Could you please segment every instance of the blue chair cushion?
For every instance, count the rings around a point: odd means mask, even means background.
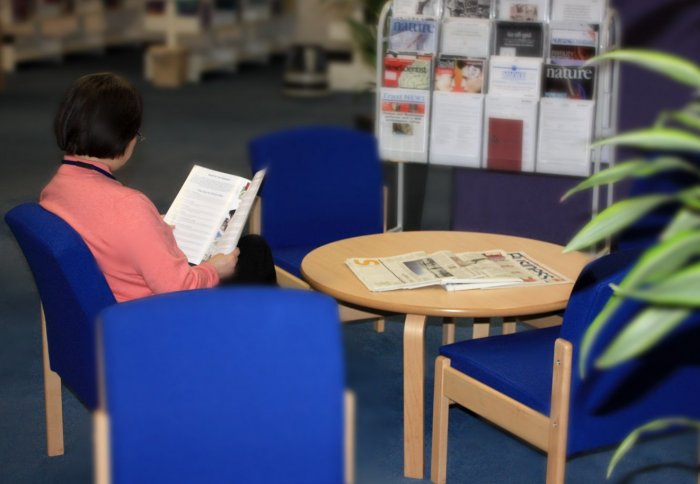
[[[272,249],[272,253],[275,264],[279,267],[301,279],[303,279],[301,272],[301,264],[304,257],[310,252],[316,248],[316,246],[308,246],[290,247]]]
[[[508,335],[469,340],[440,347],[440,354],[451,359],[451,367],[543,414],[548,415],[550,410],[552,371],[552,364],[555,340],[560,336],[560,327],[531,330]]]

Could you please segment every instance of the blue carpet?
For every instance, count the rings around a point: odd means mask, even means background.
[[[154,89],[141,79],[141,50],[125,48],[100,57],[75,57],[61,65],[43,64],[27,65],[8,77],[6,91],[0,95],[0,165],[2,169],[0,203],[2,214],[17,203],[34,199],[55,170],[60,156],[51,136],[51,120],[61,94],[79,74],[112,69],[129,77],[144,95],[146,112],[143,133],[148,139],[139,146],[132,161],[119,176],[126,183],[145,192],[163,212],[174,197],[193,162],[241,174],[248,173],[245,143],[252,136],[283,127],[315,123],[352,126],[354,115],[372,113],[371,95],[334,95],[320,99],[294,99],[281,96],[281,66],[244,66],[238,74],[210,75],[200,85],[189,85],[177,91]],[[90,416],[70,393],[64,390],[65,456],[50,458],[46,457],[38,311],[39,301],[26,265],[5,224],[0,224],[1,287],[0,296],[0,483],[89,483],[92,479]],[[357,482],[375,484],[428,482],[402,478],[402,323],[396,317],[388,321],[386,333],[376,335],[370,323],[349,324],[343,328],[348,372],[348,386],[356,392],[358,401],[357,452]],[[454,483],[543,483],[546,461],[541,453],[457,407],[450,412],[448,481]],[[643,442],[622,463],[610,483],[696,483],[697,436],[693,433],[683,433]],[[602,483],[611,450],[573,458],[568,465],[568,483]],[[426,332],[426,476],[429,472],[430,420],[432,405],[433,363],[441,338],[439,325],[431,323]],[[458,338],[469,338],[469,326],[458,329]]]

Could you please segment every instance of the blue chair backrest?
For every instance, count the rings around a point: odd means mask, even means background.
[[[678,211],[681,202],[674,201],[663,205],[649,213],[620,233],[615,242],[617,248],[621,250],[636,248],[646,248],[657,242],[661,233]],[[692,187],[696,182],[696,178],[683,171],[660,172],[652,176],[635,179],[629,187],[629,197],[655,194],[676,194],[682,190]],[[700,169],[700,154],[686,153],[683,158]],[[662,155],[662,152],[655,155]]]
[[[305,127],[264,135],[253,140],[248,144],[253,172],[267,167],[266,179],[261,190],[262,206],[262,233],[272,248],[300,246],[315,246],[350,237],[382,232],[383,228],[383,202],[381,166],[374,137],[366,133],[339,127]]]
[[[289,483],[318,484],[341,483],[343,475],[343,411],[344,366],[337,304],[330,298],[316,292],[274,288],[239,287],[189,291],[165,294],[112,306],[100,314],[105,402],[110,421],[113,483],[194,482]]]
[[[579,351],[584,332],[612,295],[609,284],[618,284],[641,255],[641,249],[616,252],[588,264],[577,281],[565,313],[560,336],[574,343],[568,450],[569,454],[619,443],[629,432],[653,419],[667,416],[686,415],[700,418],[700,354],[697,350],[697,343],[700,339],[700,313],[696,312],[654,350],[620,366],[607,370],[596,369],[593,362],[635,315],[645,308],[644,304],[629,300],[624,302],[599,336],[591,351],[591,357],[585,364],[587,375],[582,380],[578,371]]]
[[[45,315],[51,369],[59,374],[63,381],[90,410],[97,406],[97,387],[95,349],[95,319],[99,311],[116,302],[114,297],[92,254],[78,233],[62,219],[33,202],[17,206],[6,214],[5,219],[15,236],[28,262],[36,283]]]

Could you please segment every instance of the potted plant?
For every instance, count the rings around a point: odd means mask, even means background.
[[[613,288],[613,296],[587,330],[579,353],[578,370],[584,378],[593,346],[600,333],[626,297],[646,302],[645,309],[627,323],[607,347],[595,359],[594,366],[602,370],[613,368],[641,355],[657,345],[667,336],[700,309],[700,162],[700,68],[696,64],[675,56],[655,51],[622,49],[599,56],[593,62],[612,60],[632,63],[657,72],[694,89],[696,97],[681,110],[661,113],[653,126],[625,133],[599,141],[593,145],[610,145],[634,147],[654,154],[648,158],[627,160],[591,176],[569,191],[564,198],[594,186],[615,183],[625,179],[647,177],[680,170],[689,181],[688,187],[673,193],[650,193],[621,200],[604,210],[579,231],[567,246],[566,251],[585,249],[616,235],[661,206],[673,203],[677,209],[655,244],[646,250],[622,282]],[[642,434],[682,425],[700,429],[700,422],[681,416],[671,416],[645,423],[629,435],[618,448],[610,461],[608,476],[612,473],[617,463],[635,444]]]

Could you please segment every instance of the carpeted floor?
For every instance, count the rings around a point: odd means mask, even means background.
[[[202,83],[177,90],[155,90],[141,79],[141,49],[129,48],[98,55],[67,59],[62,65],[42,64],[25,66],[8,77],[6,91],[0,95],[0,206],[3,213],[20,202],[34,200],[55,170],[60,156],[51,136],[51,119],[63,91],[80,74],[111,69],[129,77],[143,93],[146,111],[143,133],[147,138],[120,177],[124,182],[145,192],[163,212],[169,205],[193,162],[247,175],[246,142],[253,136],[283,127],[318,123],[352,126],[355,115],[372,113],[371,95],[335,94],[321,99],[294,99],[281,96],[281,66],[245,66],[236,74],[208,75]],[[37,294],[23,258],[4,224],[0,224],[1,289],[0,294],[0,483],[90,483],[92,470],[89,415],[69,392],[64,392],[65,456],[49,458],[45,454],[45,445]],[[349,387],[356,391],[358,400],[357,455],[357,483],[423,482],[402,478],[402,325],[400,319],[391,319],[384,334],[374,334],[370,323],[358,323],[343,327]],[[544,481],[545,458],[541,453],[456,407],[451,412],[448,482],[497,483],[535,483]],[[645,441],[622,462],[611,483],[696,483],[697,436],[691,432]],[[573,458],[568,465],[568,483],[602,483],[611,450]],[[440,328],[434,321],[426,331],[427,458],[429,451],[433,361],[440,341]],[[437,215],[422,223],[435,229],[444,208],[427,199]],[[471,329],[466,325],[458,330],[458,338],[468,338]]]

